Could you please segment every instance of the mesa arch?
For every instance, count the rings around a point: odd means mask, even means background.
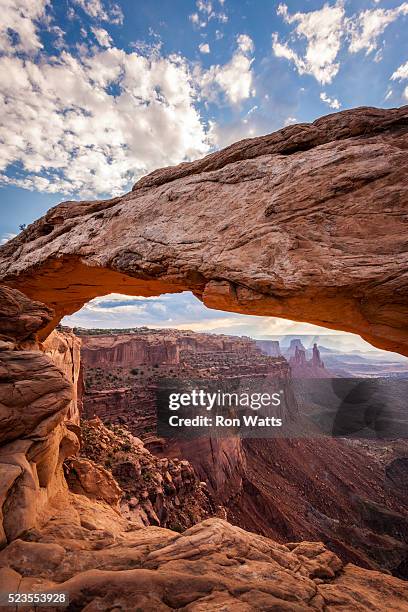
[[[153,172],[139,181],[130,193],[107,200],[61,203],[0,249],[0,281],[53,308],[56,316],[41,335],[46,336],[64,315],[73,313],[92,298],[112,292],[147,296],[190,290],[209,307],[250,314],[277,316],[359,334],[375,346],[408,355],[408,106],[389,110],[360,108],[323,117],[311,124],[292,125],[267,136],[244,140],[200,160]]]

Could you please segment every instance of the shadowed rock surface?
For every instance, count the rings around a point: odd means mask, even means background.
[[[0,249],[0,278],[12,287],[23,288],[28,297],[39,299],[55,310],[55,319],[43,332],[44,336],[64,315],[78,310],[88,299],[114,291],[145,296],[190,290],[209,307],[258,315],[274,315],[357,333],[376,346],[408,355],[407,299],[408,107],[397,109],[360,108],[323,117],[313,123],[290,126],[272,134],[240,142],[198,161],[156,171],[140,180],[129,194],[104,201],[61,203]]]

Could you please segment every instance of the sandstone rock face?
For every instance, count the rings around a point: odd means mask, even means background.
[[[37,331],[51,321],[53,317],[53,311],[40,302],[34,302],[26,297],[26,295],[18,291],[14,291],[5,286],[0,286],[0,349],[13,348],[21,343],[26,346],[35,342],[35,335]]]
[[[407,258],[407,229],[408,107],[387,110],[361,108],[330,115],[308,124],[290,126],[270,135],[243,141],[198,161],[157,171],[139,181],[131,193],[105,201],[61,203],[0,249],[0,278],[10,286],[23,289],[30,298],[38,299],[55,309],[55,320],[42,332],[45,336],[62,316],[75,311],[91,298],[114,291],[145,296],[191,289],[208,307],[259,315],[274,315],[357,333],[376,346],[408,354]]]
[[[408,583],[393,577],[342,563],[338,557],[319,542],[305,542],[282,545],[263,537],[248,533],[220,519],[209,519],[194,526],[181,534],[163,528],[126,529],[119,519],[115,521],[113,511],[75,494],[68,509],[56,506],[53,518],[41,531],[32,530],[0,553],[0,578],[14,579],[21,589],[43,591],[52,588],[68,592],[72,609],[83,610],[153,611],[180,610],[187,612],[204,612],[217,610],[302,612],[307,610],[322,611],[384,611],[402,612],[407,609]],[[106,527],[99,526],[102,515]]]
[[[204,519],[214,515],[217,511],[205,484],[199,480],[191,464],[184,460],[156,457],[145,448],[141,440],[135,437],[123,426],[105,427],[99,418],[82,421],[81,434],[82,443],[80,457],[68,460],[65,464],[68,484],[73,492],[85,494],[92,499],[102,499],[115,508],[120,508],[121,514],[139,526],[157,525],[181,531]],[[112,484],[113,479],[120,493],[116,496],[117,490]],[[98,485],[98,481],[103,482],[102,486]]]
[[[107,470],[88,459],[81,457],[74,457],[66,460],[64,465],[66,479],[70,490],[77,494],[84,495],[89,498],[104,501],[119,513],[119,501],[122,496],[122,490],[112,475]]]
[[[65,422],[72,399],[73,387],[64,375],[40,349],[35,340],[35,333],[51,319],[52,312],[42,304],[32,302],[19,292],[0,288],[0,308],[3,313],[9,313],[3,329],[8,340],[0,348],[0,499],[2,508],[0,530],[0,544],[4,545],[38,523],[45,512],[50,498],[67,489],[62,473],[62,463],[65,457],[76,452],[79,447],[77,436],[67,428]],[[20,350],[23,344],[27,350]]]
[[[78,394],[80,390],[81,346],[81,340],[70,331],[66,330],[62,333],[55,329],[48,337],[43,344],[43,349],[45,353],[52,361],[64,374],[68,381],[72,383],[73,392],[68,411],[65,419],[78,425],[82,408],[82,402]]]
[[[134,333],[120,333],[88,335],[85,330],[81,330],[82,348],[82,358],[85,365],[89,367],[104,366],[114,364],[118,366],[131,368],[140,365],[178,365],[186,352],[202,353],[213,352],[211,353],[237,351],[246,356],[258,353],[255,341],[250,338],[207,334],[173,330],[148,330],[136,329]]]

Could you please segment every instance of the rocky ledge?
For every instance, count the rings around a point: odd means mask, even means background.
[[[360,612],[385,610],[399,612],[407,609],[408,584],[385,574],[362,569],[350,564],[344,566],[337,556],[318,542],[304,542],[282,545],[260,536],[246,532],[220,519],[208,519],[180,534],[157,527],[131,529],[112,512],[91,503],[84,496],[73,496],[70,508],[55,507],[55,513],[42,529],[26,532],[24,539],[17,539],[0,553],[0,586],[12,589],[46,591],[53,588],[66,592],[70,599],[69,610],[108,610],[125,611],[137,609],[147,612],[174,610],[193,612],[224,610],[244,612],[257,611],[302,612],[306,610],[328,612],[334,610]]]

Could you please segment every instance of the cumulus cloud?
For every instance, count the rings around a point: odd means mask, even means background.
[[[15,0],[2,0],[1,7],[0,34],[0,51],[3,53],[8,53],[9,49],[13,48],[15,52],[34,53],[40,50],[43,46],[37,32],[37,27],[38,23],[46,19],[46,9],[49,4],[49,0]]]
[[[255,95],[255,91],[253,87],[253,76],[251,68],[253,59],[249,56],[254,47],[252,41],[249,36],[243,35],[237,35],[237,48],[230,61],[223,65],[213,65],[206,71],[202,73],[199,79],[200,85],[202,89],[202,95],[211,101],[216,102],[219,98],[220,93],[233,105],[237,104]]]
[[[341,104],[338,100],[337,98],[332,98],[328,96],[326,92],[322,92],[320,95],[320,99],[325,103],[331,108],[337,110],[341,109]]]
[[[108,48],[112,46],[112,39],[108,32],[105,29],[101,28],[91,27],[91,30],[95,37],[98,43],[101,47]]]
[[[197,91],[187,62],[179,56],[162,57],[157,51],[149,56],[134,52],[128,53],[115,47],[89,50],[85,47],[75,56],[64,49],[57,58],[42,54],[34,59],[29,53],[21,54],[18,42],[9,50],[9,54],[0,56],[0,182],[40,191],[74,193],[84,196],[106,193],[119,194],[141,175],[156,168],[200,156],[208,150],[206,131],[196,107]],[[101,28],[94,29],[101,45],[111,44]],[[42,46],[34,23],[34,36],[28,50]]]
[[[108,22],[114,24],[122,24],[124,16],[120,7],[117,3],[106,4],[101,0],[73,0],[73,3],[80,7],[87,15],[94,19]]]
[[[248,35],[244,34],[241,34],[237,36],[237,44],[239,49],[244,53],[253,53],[254,49],[254,44],[252,40]]]
[[[209,54],[210,52],[210,47],[208,43],[202,43],[199,45],[199,49],[202,54]]]
[[[296,24],[293,34],[296,38],[306,41],[306,49],[303,55],[298,54],[285,42],[280,42],[278,34],[274,33],[272,39],[272,47],[275,55],[292,61],[300,74],[310,74],[323,84],[331,82],[339,70],[339,64],[336,60],[341,46],[341,38],[343,34],[344,8],[340,2],[333,6],[324,5],[322,9],[305,13],[299,12],[290,15],[286,4],[279,4],[277,11],[278,15],[282,16],[285,22],[289,24]]]
[[[364,11],[347,22],[351,38],[349,49],[350,52],[355,53],[366,49],[366,55],[378,48],[378,39],[383,33],[388,25],[401,16],[408,15],[408,3],[406,2],[397,7],[389,10],[379,8]]]
[[[378,48],[378,40],[388,26],[398,18],[408,14],[408,3],[405,2],[393,9],[372,8],[355,14],[350,17],[346,17],[344,1],[339,0],[333,5],[325,4],[322,8],[314,11],[290,13],[286,4],[282,4],[278,6],[277,12],[287,24],[295,25],[288,42],[280,39],[277,33],[272,33],[272,48],[276,57],[284,58],[293,63],[299,74],[309,74],[322,84],[331,83],[340,69],[339,54],[343,44],[351,54],[365,50],[367,55]],[[379,49],[373,59],[378,62],[383,58]],[[299,51],[298,46],[305,44],[303,51]]]
[[[402,81],[408,79],[408,61],[403,64],[392,74],[391,79],[395,81],[395,80]],[[407,85],[402,93],[402,97],[403,99],[408,101],[408,87]]]

